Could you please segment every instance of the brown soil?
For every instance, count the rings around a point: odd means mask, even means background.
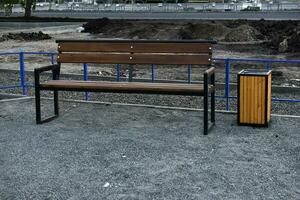
[[[227,33],[224,40],[227,42],[242,42],[255,41],[260,38],[263,38],[263,36],[254,28],[248,25],[241,25],[236,28],[231,29],[228,34]]]
[[[0,42],[6,41],[9,40],[29,41],[32,41],[47,40],[52,38],[47,34],[42,33],[44,32],[39,31],[39,32],[26,33],[20,32],[22,33],[11,33],[5,34],[0,37]]]
[[[145,21],[139,20],[135,21],[123,20],[112,20],[105,18],[90,21],[83,25],[84,31],[94,34],[95,37],[108,38],[144,39],[156,39],[160,40],[169,39],[209,39],[216,40],[220,42],[249,42],[266,41],[263,45],[266,49],[271,49],[273,53],[284,52],[300,52],[300,23],[297,21],[267,21],[263,20],[257,21],[238,20],[234,21],[195,21],[191,22],[181,21],[177,22],[171,21]]]

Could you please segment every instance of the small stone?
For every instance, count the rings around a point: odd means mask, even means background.
[[[279,45],[278,51],[281,52],[286,52],[288,49],[288,43],[287,39],[284,39]]]
[[[103,186],[104,188],[105,186],[105,188],[110,186],[110,183],[106,182]]]

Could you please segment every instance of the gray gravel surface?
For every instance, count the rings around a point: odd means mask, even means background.
[[[207,136],[202,135],[202,112],[111,105],[80,103],[61,102],[61,116],[53,121],[42,125],[36,125],[34,121],[34,99],[23,100],[0,103],[0,199],[70,199],[74,200],[85,199],[295,199],[299,198],[300,123],[299,118],[291,118],[273,117],[270,129],[236,126],[236,115],[216,113],[217,124]],[[52,110],[52,101],[43,100],[43,113],[49,115]]]

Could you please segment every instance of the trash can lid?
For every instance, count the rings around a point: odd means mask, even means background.
[[[269,75],[271,72],[271,70],[266,70],[250,69],[246,69],[241,71],[240,70],[239,74],[246,75]]]

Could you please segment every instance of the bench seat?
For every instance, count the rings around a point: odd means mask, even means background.
[[[126,93],[138,93],[159,94],[165,94],[184,95],[203,96],[204,90],[203,84],[193,84],[171,83],[152,83],[130,82],[123,82],[87,81],[62,80],[61,80],[52,80],[40,84],[41,89],[48,90],[52,90],[57,89],[55,90],[74,91],[94,91],[103,92]],[[214,89],[212,85],[209,85],[209,92],[212,92]]]

